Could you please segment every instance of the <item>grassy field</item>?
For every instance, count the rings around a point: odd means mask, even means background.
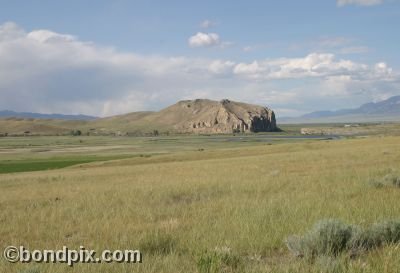
[[[32,160],[52,161],[58,158],[83,158],[114,159],[111,157],[130,157],[77,165],[55,170],[14,173],[0,173],[0,249],[10,245],[23,245],[30,249],[59,249],[65,245],[75,250],[82,246],[100,252],[105,249],[139,249],[143,254],[143,264],[76,264],[72,269],[64,264],[9,264],[0,257],[0,272],[47,273],[75,272],[80,273],[167,272],[396,272],[400,271],[400,246],[390,245],[352,257],[346,254],[333,258],[322,257],[312,261],[294,257],[286,247],[285,240],[290,235],[303,234],[319,220],[333,218],[352,224],[364,226],[387,219],[400,219],[400,189],[389,187],[375,188],[368,183],[371,179],[385,176],[391,169],[400,170],[400,136],[374,136],[362,138],[332,140],[318,139],[264,139],[258,136],[172,137],[160,138],[52,137],[28,138],[4,138],[0,140],[0,166],[7,170],[6,161],[23,163]]]

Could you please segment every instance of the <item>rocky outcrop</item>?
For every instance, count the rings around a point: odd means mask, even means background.
[[[275,116],[274,112],[270,109],[266,107],[227,100],[217,101],[198,99],[199,100],[182,101],[166,109],[167,113],[173,110],[176,112],[182,112],[183,119],[174,126],[177,131],[195,133],[230,133],[263,132],[277,131]]]
[[[20,119],[16,120],[0,119],[0,136],[16,134],[21,135],[38,135],[42,134],[51,135],[69,134],[79,131],[83,134],[87,135],[142,136],[150,135],[155,136],[161,134],[188,133],[201,134],[267,132],[272,131],[278,131],[274,112],[270,109],[266,107],[227,100],[215,101],[203,99],[181,101],[157,112],[136,112],[88,121],[36,119],[32,120]]]

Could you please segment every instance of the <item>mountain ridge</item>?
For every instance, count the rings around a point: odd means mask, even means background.
[[[373,122],[396,121],[400,121],[400,96],[393,96],[387,99],[377,102],[371,102],[363,104],[357,108],[349,109],[341,109],[333,111],[328,110],[316,111],[297,117],[283,117],[279,119],[281,123],[322,123],[345,122]]]
[[[0,113],[0,118],[13,118],[11,117],[20,118],[24,118],[45,119],[51,119],[72,120],[93,120],[99,118],[94,116],[84,115],[79,114],[77,115],[60,114],[56,113],[52,114],[48,114],[29,112],[19,112],[8,110],[1,110]]]
[[[342,109],[334,111],[317,111],[306,114],[301,116],[303,118],[324,117],[331,116],[339,116],[351,114],[367,114],[365,115],[372,114],[379,115],[392,114],[392,113],[396,114],[400,114],[400,96],[394,96],[379,102],[374,102],[366,103],[357,108],[353,109]]]

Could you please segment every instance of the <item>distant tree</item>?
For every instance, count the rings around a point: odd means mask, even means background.
[[[76,136],[81,136],[82,134],[83,133],[79,130],[72,130],[71,133],[71,135]]]
[[[157,130],[153,130],[153,136],[159,136],[159,131]]]

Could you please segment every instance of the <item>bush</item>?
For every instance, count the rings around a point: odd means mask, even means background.
[[[81,136],[82,134],[83,133],[79,130],[73,130],[70,132],[72,136]]]
[[[400,241],[400,221],[385,221],[381,223],[377,223],[366,229],[361,229],[360,227],[347,225],[337,220],[324,220],[317,223],[312,230],[301,237],[297,236],[291,236],[285,241],[288,248],[295,256],[313,258],[317,256],[336,256],[343,252],[347,251],[351,254],[356,254],[360,252],[377,248],[385,245],[399,243]]]
[[[396,187],[400,187],[400,175],[398,174],[390,174],[385,177],[386,181],[388,181],[388,183]]]
[[[229,248],[223,248],[221,249],[216,249],[213,251],[206,251],[200,255],[197,264],[198,269],[199,273],[209,273],[232,272],[242,272],[242,260],[240,256],[233,254]]]
[[[384,177],[372,179],[370,182],[371,185],[377,188],[381,188],[386,186],[390,186],[399,187],[400,189],[400,174],[397,172],[393,172],[384,176]]]
[[[367,231],[369,236],[367,236],[375,242],[374,247],[377,247],[381,245],[388,244],[396,243],[400,242],[400,221],[386,221],[384,222],[375,224]]]
[[[337,220],[330,219],[328,220],[323,220],[315,224],[311,231],[309,231],[304,237],[289,237],[286,243],[290,251],[291,251],[297,256],[304,257],[311,257],[323,255],[337,255],[347,248],[347,244],[352,236],[353,231],[353,227],[345,224]]]
[[[354,228],[353,231],[352,237],[349,241],[347,245],[348,250],[353,254],[355,255],[362,251],[368,250],[374,247],[376,244],[375,240],[372,237],[367,230],[364,230],[360,228]]]

